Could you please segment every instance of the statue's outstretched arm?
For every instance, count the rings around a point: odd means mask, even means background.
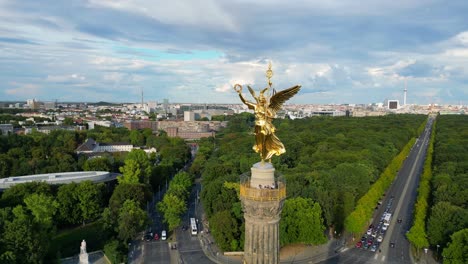
[[[255,110],[255,106],[257,105],[245,99],[241,93],[239,91],[239,96],[242,102],[247,105],[249,109]]]
[[[242,85],[238,84],[235,84],[234,86],[234,90],[238,93],[241,100],[244,104],[248,106],[249,109],[255,110],[256,104],[253,103],[245,99],[242,94]],[[255,99],[255,93],[249,85],[248,87],[250,92]]]

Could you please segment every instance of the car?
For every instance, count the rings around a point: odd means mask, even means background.
[[[372,228],[368,229],[366,234],[370,236],[372,233]]]
[[[369,244],[368,243],[364,243],[363,245],[363,249],[367,250],[369,248]]]
[[[150,232],[149,232],[145,234],[144,239],[146,241],[150,241],[154,238],[153,237]]]
[[[377,250],[377,245],[375,244],[371,246],[371,251],[374,252]]]
[[[159,236],[156,232],[154,235],[154,240],[159,240]]]
[[[393,242],[391,242],[390,245],[391,248],[394,248],[395,247],[395,243]]]
[[[383,237],[381,235],[377,238],[377,242],[382,242],[383,241]]]
[[[373,223],[372,225],[371,223],[369,226],[369,229],[373,229],[374,227]]]
[[[183,225],[182,228],[183,231],[186,231],[187,230],[187,226],[185,225]]]
[[[377,235],[377,231],[373,231],[372,233],[372,237],[374,237],[374,239]]]
[[[364,236],[361,237],[361,242],[363,243],[368,239]]]
[[[400,218],[398,219],[397,220],[398,223],[402,223],[402,219]]]
[[[164,229],[161,233],[161,240],[166,240],[167,239],[167,235],[165,230]]]
[[[356,244],[356,248],[361,248],[363,243],[360,241],[359,240]]]

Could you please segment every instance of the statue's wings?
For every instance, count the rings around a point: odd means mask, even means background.
[[[290,88],[278,92],[271,97],[270,100],[269,108],[275,113],[280,110],[282,106],[285,102],[296,94],[297,94],[301,87],[300,85],[297,85]]]

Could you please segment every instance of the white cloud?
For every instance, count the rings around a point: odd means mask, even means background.
[[[79,74],[73,73],[75,74],[65,75],[48,75],[46,79],[49,82],[57,82],[61,83],[66,82],[80,82],[86,80],[86,77]]]
[[[30,84],[14,83],[14,82],[10,84],[15,87],[4,90],[7,95],[14,96],[18,98],[30,98],[39,95],[41,92],[41,87],[35,84]]]
[[[448,57],[464,58],[464,59],[468,58],[468,48],[464,49],[460,48],[456,49],[450,49],[445,51],[444,54],[445,55],[450,56]]]
[[[90,6],[101,7],[105,7],[124,11],[128,11],[149,17],[161,23],[173,25],[180,25],[199,26],[214,29],[222,28],[234,31],[238,30],[233,17],[220,6],[218,1],[212,0],[196,0],[198,1],[186,0],[156,1],[135,0],[89,0]]]

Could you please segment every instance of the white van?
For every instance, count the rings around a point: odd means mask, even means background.
[[[161,240],[166,240],[167,238],[166,232],[164,229],[161,233]]]

